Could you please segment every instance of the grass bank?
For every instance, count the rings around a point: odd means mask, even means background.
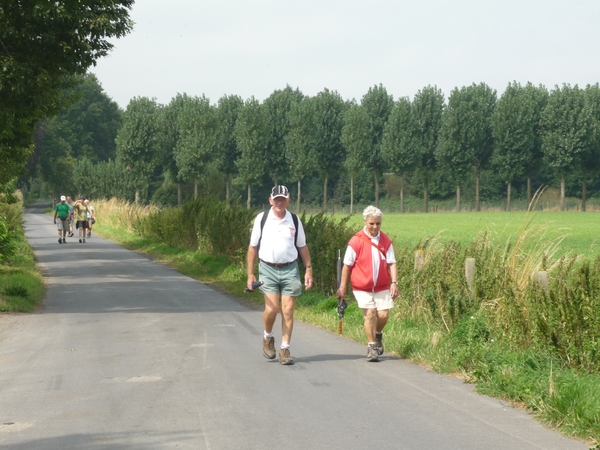
[[[9,233],[11,237],[11,249],[5,257],[0,258],[0,311],[7,312],[32,312],[41,302],[45,293],[43,278],[36,264],[33,252],[25,238],[23,228],[23,216],[22,201],[11,203],[0,201],[0,219],[3,225],[3,231]]]

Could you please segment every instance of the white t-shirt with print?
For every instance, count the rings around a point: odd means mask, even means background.
[[[291,213],[287,210],[284,218],[280,220],[275,215],[272,208],[267,212],[261,213],[256,217],[252,231],[250,241],[250,245],[254,247],[258,246],[261,235],[260,225],[264,214],[268,214],[262,233],[262,239],[260,240],[259,259],[267,262],[280,264],[294,261],[299,257],[294,242],[295,233],[298,233],[296,245],[300,248],[306,246],[306,236],[301,221],[298,219],[298,230],[295,229]]]

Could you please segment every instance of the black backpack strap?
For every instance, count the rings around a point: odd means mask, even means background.
[[[294,242],[296,249],[297,247],[297,241],[299,224],[299,220],[297,215],[293,213],[291,213],[292,217],[296,232],[295,231],[294,238]]]
[[[257,253],[260,246],[260,245],[262,238],[262,232],[266,222],[268,214],[268,211],[267,211],[263,213],[263,217],[261,218],[260,227],[260,232],[261,232],[257,246]]]

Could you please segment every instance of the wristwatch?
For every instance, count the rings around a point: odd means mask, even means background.
[[[394,284],[398,286],[398,282],[396,281],[392,281],[391,284]]]

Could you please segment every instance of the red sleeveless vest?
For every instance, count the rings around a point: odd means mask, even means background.
[[[352,247],[356,253],[356,259],[355,264],[351,269],[351,275],[350,280],[353,290],[372,292],[378,292],[389,289],[391,280],[386,259],[387,252],[392,243],[391,239],[384,233],[380,231],[379,248],[380,263],[376,286],[374,283],[373,277],[372,250],[373,245],[362,229],[351,238],[348,245]]]

